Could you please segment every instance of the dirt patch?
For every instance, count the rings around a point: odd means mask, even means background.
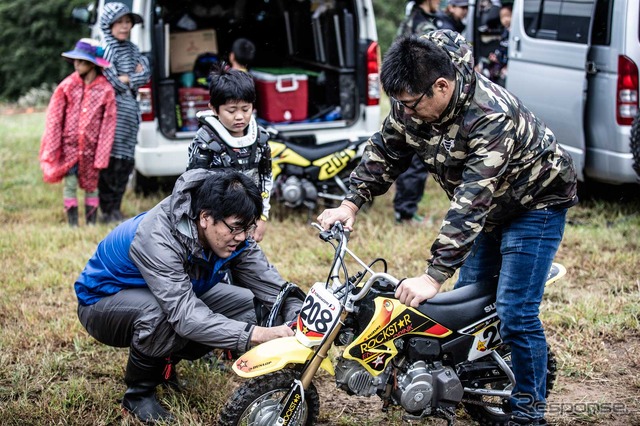
[[[0,115],[10,115],[25,114],[29,114],[37,112],[41,112],[45,111],[47,107],[42,106],[40,107],[21,107],[14,105],[0,105]]]

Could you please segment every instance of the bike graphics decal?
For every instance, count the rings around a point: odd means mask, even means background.
[[[446,338],[452,331],[434,321],[417,310],[404,305],[397,300],[379,297],[375,299],[375,310],[373,318],[361,335],[345,349],[344,357],[359,361],[373,376],[383,372],[390,360],[398,353],[393,341],[397,338],[407,334]]]
[[[321,180],[325,180],[331,178],[336,175],[347,166],[347,165],[355,156],[356,152],[353,150],[345,149],[314,161],[313,165],[320,168],[318,179]]]
[[[271,149],[272,165],[272,176],[274,180],[281,172],[282,168],[281,164],[290,164],[302,167],[306,167],[310,165],[310,161],[294,151],[288,148],[284,144],[276,142],[270,141],[269,145]]]
[[[304,402],[304,392],[302,384],[299,380],[294,380],[293,387],[289,393],[285,403],[284,404],[277,422],[275,423],[277,424],[285,426],[292,424],[291,422],[295,419],[295,415],[302,402]]]
[[[461,334],[470,335],[474,335],[474,341],[468,355],[468,360],[471,361],[482,357],[488,354],[502,344],[502,340],[499,331],[500,321],[496,313],[460,331]]]

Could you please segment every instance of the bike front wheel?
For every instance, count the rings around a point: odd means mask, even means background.
[[[275,424],[282,407],[280,403],[281,399],[289,392],[291,385],[298,376],[295,370],[285,369],[270,374],[250,379],[242,384],[234,393],[224,406],[220,416],[218,424],[225,426],[270,426]],[[315,387],[312,383],[305,392],[305,400],[290,424],[298,426],[309,426],[315,424],[319,413],[319,397]]]

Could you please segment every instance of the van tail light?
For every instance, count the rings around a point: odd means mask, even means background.
[[[638,67],[631,59],[621,54],[618,58],[618,75],[617,86],[616,109],[616,117],[618,125],[631,125],[638,109],[638,100],[639,86]]]
[[[155,117],[153,105],[152,95],[151,82],[139,88],[137,98],[141,114],[141,118],[143,122],[149,121],[153,121]]]
[[[380,52],[378,42],[371,42],[367,50],[366,60],[367,72],[367,88],[366,105],[370,106],[379,105],[381,92],[380,85],[379,69],[380,61]]]

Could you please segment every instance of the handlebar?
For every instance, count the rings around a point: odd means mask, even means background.
[[[339,222],[335,222],[328,231],[326,230],[317,223],[313,222],[311,225],[319,230],[320,238],[326,242],[333,240],[340,242],[336,248],[336,258],[330,276],[333,281],[333,287],[334,291],[343,286],[339,279],[339,272],[343,262],[345,253],[347,253],[371,275],[371,276],[357,293],[353,294],[348,294],[346,305],[351,305],[355,302],[361,300],[370,290],[372,286],[377,280],[382,279],[386,280],[396,287],[399,285],[400,280],[387,273],[375,272],[347,247],[350,234],[350,231],[344,229],[343,225]]]

